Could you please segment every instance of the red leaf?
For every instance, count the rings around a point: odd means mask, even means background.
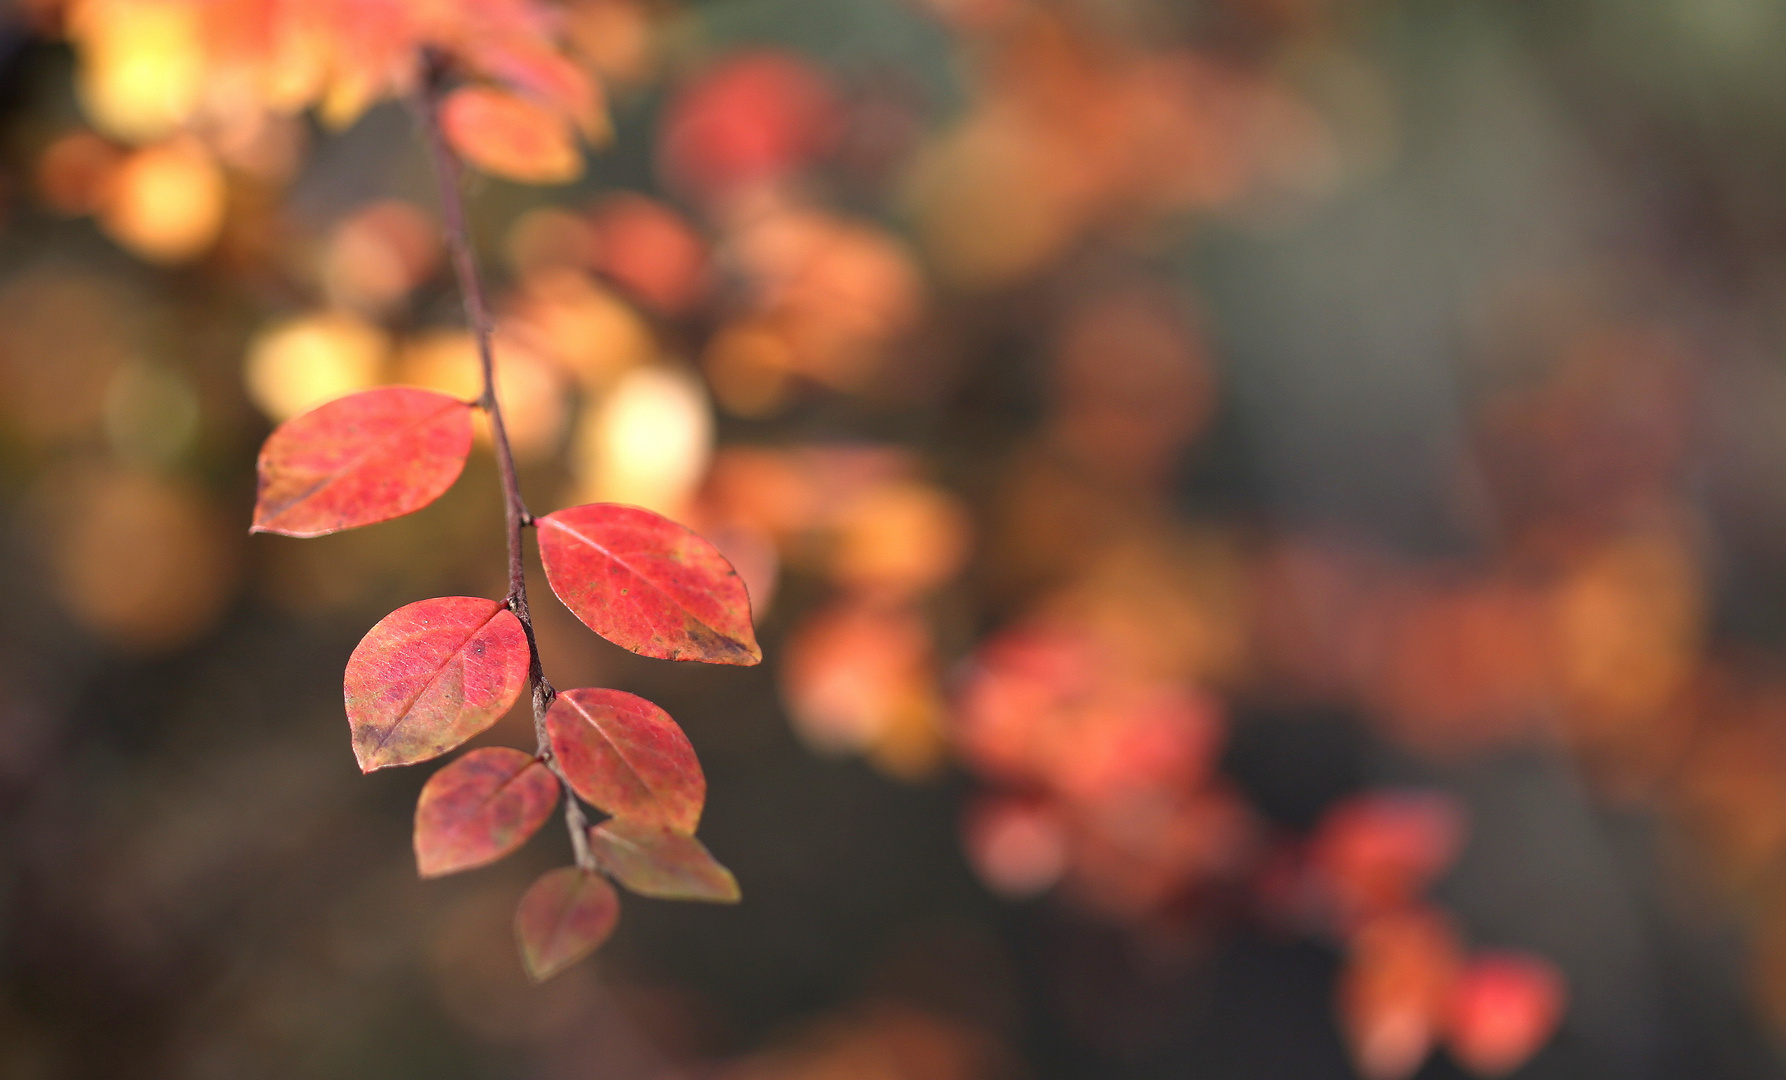
[[[463,402],[440,393],[407,387],[385,387],[354,394],[327,403],[282,424],[267,438],[258,460],[259,486],[252,531],[311,537],[391,519],[418,510],[435,500],[458,479],[472,442],[471,408]]]
[[[633,892],[650,897],[736,903],[741,897],[735,877],[694,837],[651,824],[614,818],[589,831],[590,845],[602,866],[621,884]]]
[[[618,897],[610,884],[600,876],[571,866],[549,871],[534,882],[520,900],[516,915],[516,931],[526,969],[535,981],[543,981],[593,951],[610,935],[618,919]]]
[[[355,754],[363,771],[427,760],[450,750],[492,725],[515,702],[527,680],[530,653],[520,622],[504,605],[483,598],[449,597],[421,601],[402,607],[379,622],[357,645],[347,665],[344,686]]]
[[[1377,791],[1355,795],[1336,804],[1325,813],[1310,843],[1310,858],[1338,909],[1337,914],[1344,923],[1353,923],[1372,914],[1394,910],[1413,900],[1454,860],[1462,844],[1466,826],[1464,812],[1454,799],[1440,792]]]
[[[420,876],[435,877],[481,866],[498,860],[516,850],[543,824],[558,801],[559,784],[548,768],[531,755],[510,747],[485,747],[471,751],[434,774],[422,789],[416,810],[414,843]]]
[[[559,598],[591,629],[613,643],[643,656],[743,665],[757,664],[762,657],[751,626],[749,599],[740,576],[713,546],[687,528],[645,509],[614,504],[589,504],[555,512],[538,519],[540,552],[548,581]]]
[[[553,184],[568,182],[582,174],[584,162],[566,118],[541,105],[494,88],[473,86],[454,90],[441,105],[440,120],[443,133],[455,151],[475,167],[489,173],[524,183]]]
[[[607,813],[692,834],[702,812],[706,784],[692,745],[673,719],[657,705],[634,695],[611,689],[574,689],[560,694],[547,714],[546,722],[553,752],[576,794]]]
[[[1448,1045],[1458,1061],[1477,1076],[1502,1076],[1518,1069],[1551,1038],[1562,1015],[1566,996],[1564,978],[1554,965],[1537,956],[1513,951],[1488,951],[1471,960],[1453,988],[1448,1013]]]

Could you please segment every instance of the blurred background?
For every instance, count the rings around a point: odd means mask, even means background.
[[[16,0],[0,14],[0,722],[0,1077],[868,1080],[1779,1077],[1786,1019],[1786,7],[1762,0],[515,0],[315,2],[323,37],[282,36],[279,0]],[[475,393],[476,363],[442,253],[433,176],[403,103],[305,64],[359,47],[409,11],[533,21],[605,98],[569,159],[496,144],[467,184],[498,321],[499,387],[535,512],[599,499],[651,506],[712,537],[748,580],[766,663],[724,670],[637,659],[587,633],[533,578],[541,651],[553,682],[646,693],[689,731],[711,784],[702,838],[743,884],[736,908],[624,899],[619,931],[596,957],[540,988],[522,976],[509,919],[525,883],[570,855],[555,826],[498,867],[417,882],[409,823],[428,766],[359,775],[341,709],[341,665],[366,628],[404,602],[505,590],[497,477],[481,449],[449,495],[407,519],[310,541],[247,535],[257,448],[273,425],[333,396],[388,382]],[[532,747],[530,720],[514,713],[476,742]]]

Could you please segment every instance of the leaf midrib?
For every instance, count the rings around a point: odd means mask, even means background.
[[[374,753],[383,749],[397,729],[408,719],[415,704],[438,680],[441,674],[454,658],[461,656],[466,645],[487,627],[506,610],[501,604],[497,604],[489,616],[462,639],[433,670],[415,693],[408,700],[373,748]]]
[[[435,410],[370,441],[357,455],[338,466],[308,488],[287,500],[262,523],[257,523],[257,528],[266,529],[304,502],[312,498],[364,463],[374,453],[388,444],[435,420],[455,406],[462,407],[464,403],[449,399]]]
[[[625,570],[687,615],[691,619],[706,629],[728,641],[735,640],[732,635],[700,618],[684,603],[620,555],[552,515],[548,515],[539,521],[551,525],[588,545]]]
[[[659,816],[665,826],[679,832],[684,831],[671,822],[672,815],[663,797],[628,756],[622,745],[575,697],[566,694],[562,696],[613,750],[616,756],[629,774],[657,807]]]

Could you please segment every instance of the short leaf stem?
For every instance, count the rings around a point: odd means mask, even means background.
[[[523,528],[536,523],[521,498],[517,472],[496,390],[491,321],[468,228],[461,187],[461,163],[446,140],[439,121],[438,108],[447,70],[438,55],[424,55],[423,74],[413,102],[427,139],[440,196],[443,229],[468,320],[476,342],[482,374],[482,391],[473,404],[488,415],[505,508],[509,584],[506,603],[523,627],[529,650],[529,680],[537,745],[536,755],[558,778],[566,791],[566,823],[578,867],[591,871],[598,869],[588,844],[586,816],[551,749],[545,716],[557,693],[545,678],[529,610],[522,541]]]

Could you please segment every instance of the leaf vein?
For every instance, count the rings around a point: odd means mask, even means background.
[[[374,439],[353,458],[337,466],[305,490],[289,498],[268,514],[261,528],[276,524],[279,519],[304,502],[310,499],[358,467],[383,446],[433,421],[454,407],[462,407],[460,402],[449,401],[432,412],[422,416],[403,426]]]
[[[438,680],[441,674],[456,656],[462,660],[462,652],[466,645],[494,621],[506,608],[497,603],[496,608],[486,620],[468,633],[441,661],[420,687],[403,706],[397,717],[385,731],[373,751],[382,750],[396,730],[410,715],[415,704]]]
[[[592,714],[585,710],[575,698],[567,696],[567,701],[613,749],[616,756],[632,778],[660,808],[660,813],[667,821],[670,816],[668,807],[664,805],[664,800],[629,757],[618,740],[611,735]]]
[[[730,642],[732,637],[724,631],[713,626],[690,610],[687,605],[616,553],[554,517],[548,516],[544,520],[593,548],[620,566],[671,603],[704,628]]]

